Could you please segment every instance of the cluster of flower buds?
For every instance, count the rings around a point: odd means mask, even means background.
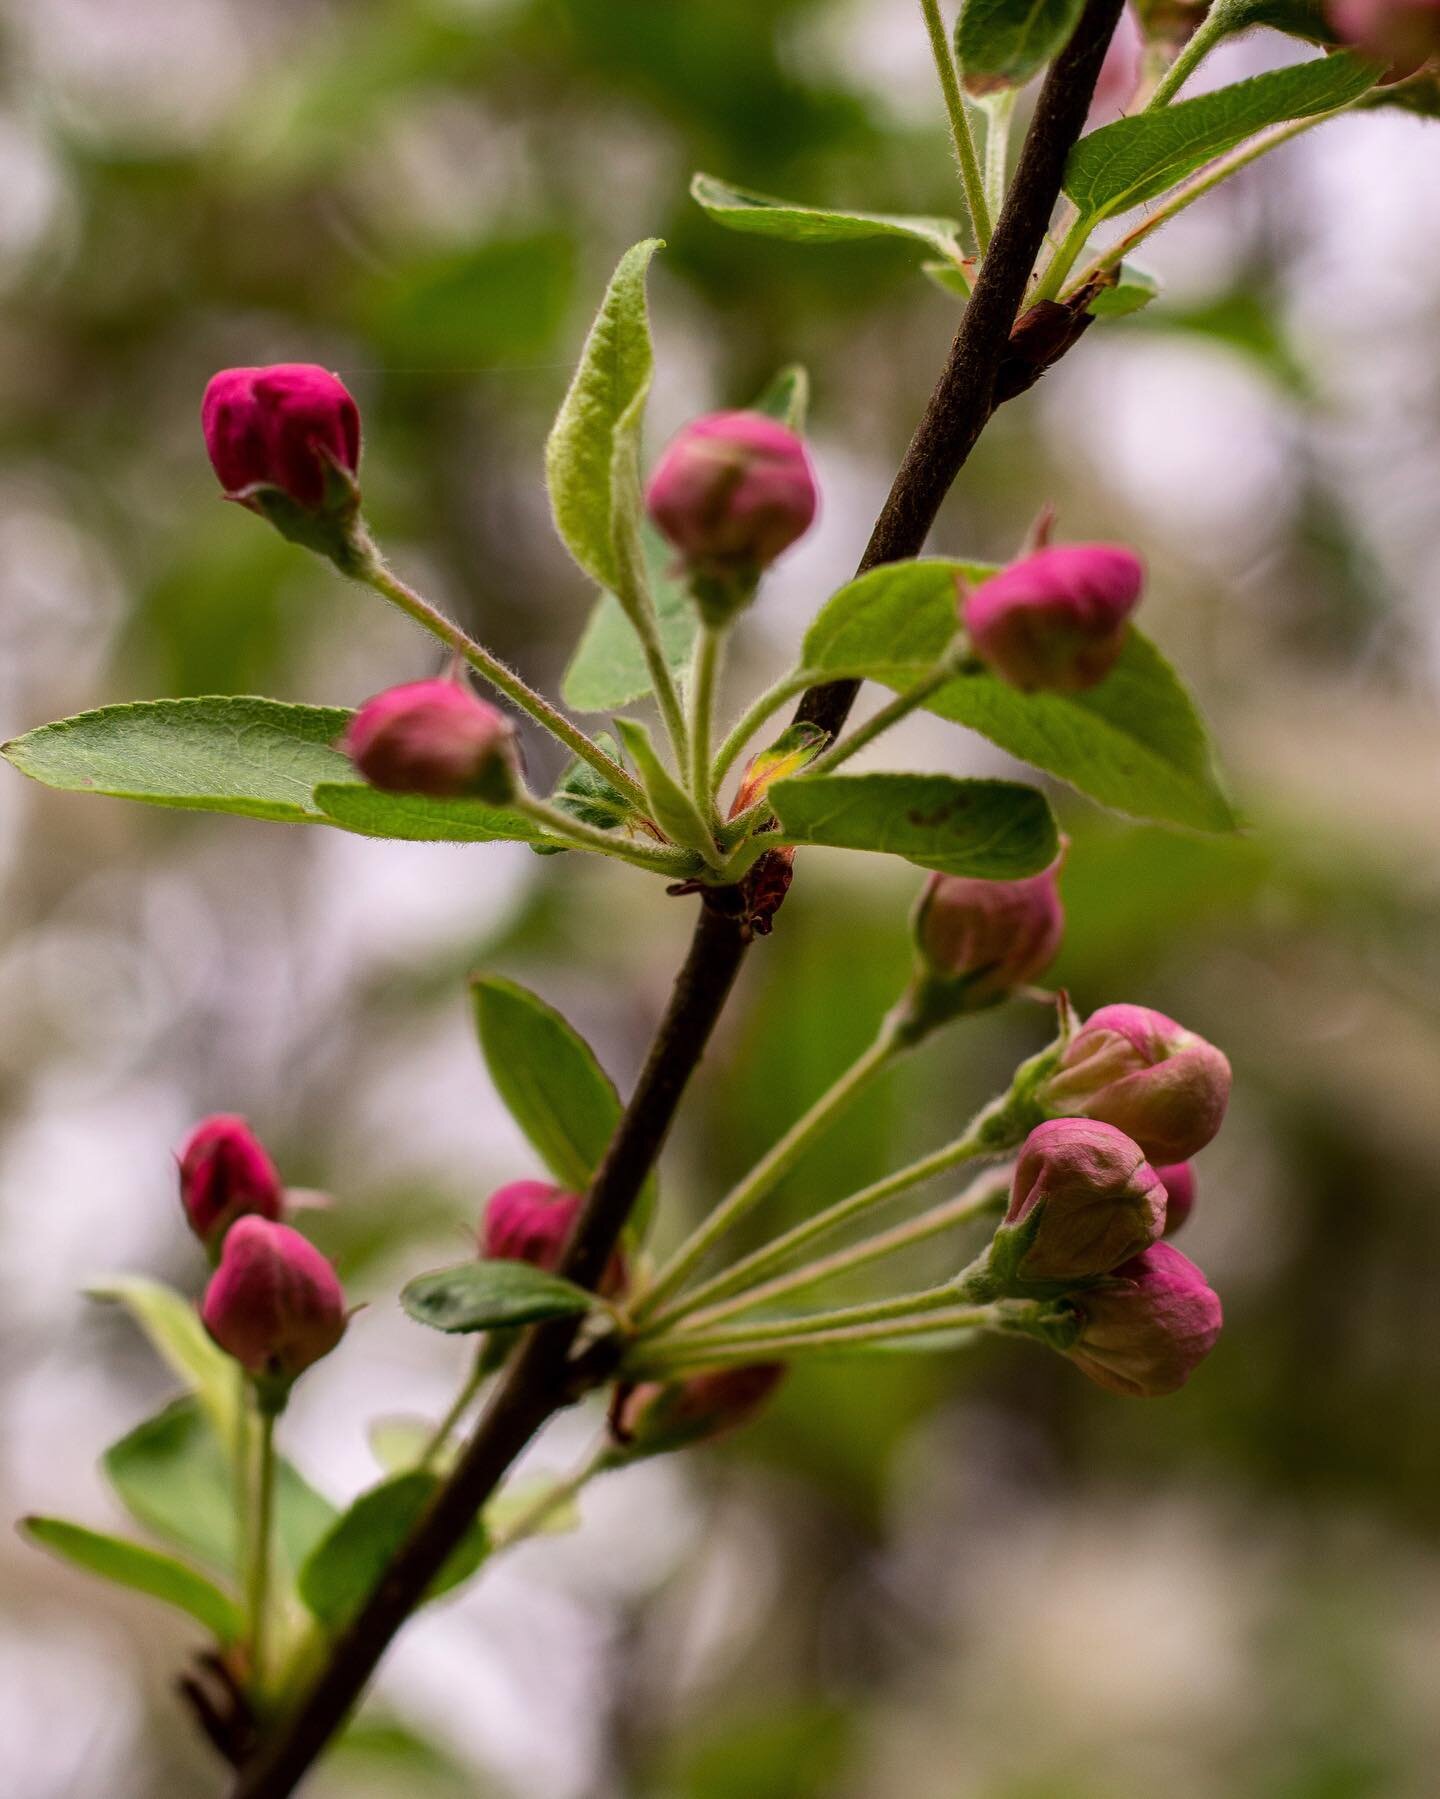
[[[217,1265],[201,1302],[201,1317],[213,1340],[252,1375],[264,1403],[278,1410],[296,1377],[337,1345],[348,1322],[343,1292],[330,1262],[285,1221],[285,1193],[271,1156],[243,1118],[224,1114],[208,1117],[194,1129],[179,1154],[180,1196],[186,1219]]]
[[[549,1273],[557,1270],[582,1204],[581,1196],[542,1181],[521,1179],[501,1187],[492,1194],[486,1206],[479,1233],[479,1250],[484,1259],[524,1261]],[[618,1248],[608,1265],[599,1289],[603,1296],[614,1298],[624,1291],[629,1277],[624,1256]]]
[[[1337,36],[1386,68],[1388,81],[1399,81],[1417,73],[1428,63],[1440,57],[1440,0],[1327,0],[1326,11],[1328,21]]]
[[[438,678],[400,685],[372,697],[353,715],[340,746],[370,784],[385,791],[443,798],[472,797],[501,806],[514,797],[521,776],[515,729],[507,718],[458,679]]]
[[[795,432],[763,413],[729,410],[690,422],[670,443],[655,466],[646,491],[646,508],[653,523],[678,553],[697,605],[709,623],[721,626],[751,599],[760,575],[810,528],[818,507],[818,488],[805,445]]]
[[[1144,567],[1132,550],[1118,544],[1088,543],[1040,547],[962,595],[962,618],[973,652],[1006,682],[1026,692],[1081,692],[1096,685],[1110,673],[1124,648],[1129,618],[1140,599],[1144,581]]]
[[[1008,881],[933,874],[923,888],[911,922],[919,963],[919,977],[908,1006],[917,1028],[997,1004],[1038,978],[1055,958],[1064,933],[1064,914],[1057,881],[1065,857],[1063,852],[1051,867],[1030,878]]]

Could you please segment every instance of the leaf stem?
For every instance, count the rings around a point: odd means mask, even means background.
[[[1096,222],[1088,215],[1078,211],[1065,236],[1052,255],[1031,298],[1031,305],[1056,300],[1065,279],[1076,260],[1082,253]]]
[[[703,819],[713,821],[714,777],[711,766],[714,702],[725,642],[725,632],[702,621],[696,638],[689,696],[690,710],[688,725],[690,762],[690,792]]]
[[[920,0],[937,73],[944,98],[954,147],[978,248],[982,256],[988,251],[992,238],[991,217],[969,117],[966,110],[957,70],[938,0]]]
[[[646,800],[640,787],[622,767],[517,674],[396,575],[373,545],[366,545],[355,568],[354,578],[368,585],[464,659],[478,674],[622,793],[642,812]]]
[[[672,878],[683,878],[696,874],[705,864],[698,854],[687,849],[656,847],[652,849],[643,848],[615,833],[590,825],[557,807],[527,792],[522,792],[511,801],[513,808],[541,825],[564,844],[593,851]]]
[[[654,693],[669,737],[677,768],[685,768],[687,757],[687,730],[684,713],[674,676],[660,640],[658,620],[647,572],[638,520],[641,502],[638,472],[631,463],[629,478],[634,484],[634,510],[623,509],[615,535],[615,547],[619,568],[616,598],[639,639]]]
[[[250,1660],[250,1685],[256,1696],[263,1699],[268,1673],[267,1644],[275,1464],[274,1447],[275,1414],[261,1403],[251,1436],[252,1464],[246,1474],[249,1484],[248,1520],[249,1532],[246,1553],[246,1592],[245,1601],[246,1635]]]
[[[1232,14],[1233,9],[1223,0],[1217,0],[1153,89],[1146,111],[1155,111],[1166,107],[1211,51],[1236,29]]]
[[[911,688],[896,696],[851,733],[816,759],[801,777],[830,773],[918,708],[937,691],[954,679],[958,671],[953,662],[947,658]]]
[[[835,1348],[860,1347],[953,1329],[1001,1329],[1013,1327],[1007,1301],[981,1306],[943,1306],[926,1294],[893,1303],[910,1308],[884,1317],[837,1324],[828,1321],[848,1314],[819,1315],[826,1320],[812,1329],[796,1328],[800,1320],[785,1320],[783,1329],[735,1335],[709,1345],[683,1337],[638,1346],[633,1363],[627,1363],[627,1371],[646,1377],[671,1377],[685,1370],[714,1367]]]
[[[712,775],[712,786],[717,789],[741,751],[766,721],[792,698],[801,693],[811,684],[812,677],[805,671],[796,669],[790,671],[762,693],[740,717],[723,742],[715,758]]]
[[[430,1469],[440,1456],[486,1380],[488,1373],[481,1348],[475,1356],[472,1368],[451,1406],[432,1434],[416,1463],[416,1468],[421,1471]]]
[[[495,1533],[491,1540],[491,1553],[498,1553],[537,1533],[556,1511],[576,1498],[590,1480],[614,1465],[615,1447],[606,1431],[574,1470],[538,1495],[535,1504],[524,1511],[505,1529]]]

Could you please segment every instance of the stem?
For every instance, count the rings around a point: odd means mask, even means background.
[[[619,562],[616,598],[640,641],[652,685],[667,731],[677,768],[684,768],[687,754],[686,724],[674,677],[662,645],[639,532],[638,518],[639,468],[632,464],[629,478],[635,483],[636,511],[622,513],[615,546]]]
[[[1006,188],[1011,124],[1019,90],[1011,88],[992,96],[983,103],[986,120],[985,153],[985,188],[988,204],[992,212],[998,212],[1003,204]]]
[[[948,1282],[935,1287],[882,1300],[861,1303],[825,1311],[770,1318],[752,1319],[740,1325],[698,1331],[687,1328],[683,1333],[666,1332],[648,1336],[642,1334],[634,1346],[642,1354],[651,1350],[662,1355],[673,1348],[689,1354],[753,1341],[756,1337],[783,1334],[795,1340],[845,1326],[886,1321],[961,1303],[974,1303]]]
[[[275,1460],[274,1453],[275,1415],[266,1407],[261,1405],[253,1434],[253,1466],[249,1471],[250,1491],[246,1572],[245,1616],[250,1659],[250,1684],[255,1695],[263,1697],[267,1672],[266,1659]]]
[[[725,739],[716,755],[711,780],[717,789],[742,749],[766,721],[788,701],[804,691],[810,683],[810,677],[803,671],[793,669],[761,694],[739,719]]]
[[[653,1314],[662,1301],[676,1291],[713,1246],[781,1182],[809,1148],[903,1048],[888,1016],[869,1047],[780,1139],[673,1254],[631,1315],[638,1320]]]
[[[589,1481],[612,1465],[615,1452],[614,1445],[606,1432],[591,1451],[570,1475],[558,1481],[537,1497],[535,1504],[522,1513],[505,1529],[494,1534],[491,1539],[491,1552],[495,1553],[510,1547],[539,1531],[558,1508],[574,1499]]]
[[[1056,299],[1066,276],[1076,260],[1083,251],[1096,221],[1088,215],[1079,212],[1051,258],[1033,295],[1032,304]]]
[[[510,802],[514,809],[540,824],[548,831],[574,845],[628,862],[636,866],[674,878],[694,875],[703,865],[703,859],[688,849],[657,847],[648,850],[613,832],[588,824],[548,802],[523,792]]]
[[[889,1318],[805,1331],[792,1328],[772,1333],[757,1332],[749,1336],[738,1336],[707,1350],[702,1343],[691,1348],[687,1339],[679,1338],[638,1357],[633,1371],[638,1375],[670,1377],[686,1369],[713,1367],[773,1358],[809,1350],[862,1345],[953,1329],[1005,1328],[1004,1301],[989,1305],[941,1309],[938,1304]]]
[[[972,223],[981,256],[988,252],[992,239],[991,219],[969,118],[967,114],[949,39],[937,0],[920,0],[949,120],[953,145],[960,170]]]
[[[1153,112],[1166,106],[1208,55],[1234,28],[1225,0],[1217,0],[1172,64],[1155,86],[1146,109]]]
[[[627,772],[530,685],[394,574],[372,545],[362,558],[353,577],[367,584],[464,659],[478,674],[620,791],[642,813],[647,805],[643,791]]]
[[[690,691],[689,745],[690,759],[690,791],[703,818],[710,819],[713,812],[714,777],[711,768],[714,699],[725,640],[724,631],[702,622],[696,639]]]
[[[951,1200],[877,1235],[737,1294],[717,1304],[692,1310],[686,1306],[670,1314],[670,1321],[686,1331],[715,1324],[772,1300],[793,1295],[996,1211],[1009,1186],[1009,1173],[988,1172]]]
[[[830,773],[918,708],[937,691],[956,677],[957,670],[947,658],[912,688],[895,697],[847,737],[820,756],[805,772],[810,775]]]
[[[472,1369],[451,1406],[431,1436],[416,1464],[417,1469],[426,1470],[431,1468],[444,1449],[487,1378],[482,1351],[477,1352]]]

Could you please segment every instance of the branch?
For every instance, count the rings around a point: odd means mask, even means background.
[[[997,378],[1061,185],[1065,161],[1084,124],[1100,66],[1123,0],[1089,0],[1076,32],[1047,75],[1004,209],[943,373],[898,472],[859,569],[919,554],[947,492],[995,408]],[[287,1799],[342,1725],[387,1648],[475,1517],[539,1427],[575,1398],[569,1356],[578,1324],[560,1319],[528,1333],[454,1470],[353,1620],[338,1637],[314,1686],[239,1775],[229,1799]],[[592,1183],[559,1271],[586,1287],[598,1283],[736,979],[749,936],[733,899],[720,892],[702,904],[692,943],[636,1089]],[[838,732],[860,684],[842,681],[809,691],[797,715]]]

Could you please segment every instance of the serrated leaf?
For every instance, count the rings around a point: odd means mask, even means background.
[[[84,1290],[91,1299],[123,1306],[170,1369],[200,1401],[221,1444],[233,1443],[243,1387],[240,1367],[212,1341],[193,1302],[165,1284],[137,1276],[112,1275],[93,1279]]]
[[[654,370],[645,287],[649,263],[662,243],[652,238],[636,245],[622,256],[582,350],[579,365],[546,446],[546,476],[556,528],[578,565],[603,585],[615,590],[622,577],[614,540],[616,449],[620,433],[634,428]]]
[[[355,779],[348,760],[332,747],[352,715],[341,709],[300,706],[254,697],[217,696],[110,706],[45,725],[5,744],[0,752],[25,774],[53,788],[125,798],[161,806],[205,810],[280,821],[324,822],[311,797],[317,783]]]
[[[909,686],[929,671],[946,651],[959,630],[959,581],[977,583],[995,572],[995,565],[944,559],[927,559],[886,564],[844,585],[826,602],[808,629],[801,648],[801,665],[818,680],[842,677],[869,678],[897,687]]]
[[[692,178],[690,194],[713,221],[737,231],[811,244],[829,244],[881,237],[901,238],[918,244],[945,260],[958,261],[962,255],[959,223],[950,218],[865,212],[858,210],[819,208],[746,190],[700,172]]]
[[[661,761],[646,727],[637,721],[618,717],[615,724],[628,757],[645,792],[651,818],[674,844],[710,855],[714,851],[713,835],[691,797]]]
[[[365,1600],[437,1491],[441,1481],[434,1473],[415,1471],[391,1478],[359,1496],[337,1520],[300,1569],[297,1584],[302,1601],[321,1624],[333,1631],[343,1625]],[[488,1550],[485,1528],[476,1522],[450,1556],[425,1596],[430,1601],[465,1581],[476,1571]]]
[[[1387,85],[1378,89],[1365,102],[1366,109],[1385,107],[1401,109],[1417,116],[1432,119],[1440,118],[1440,73],[1432,68],[1421,72],[1407,80]]]
[[[1026,84],[1070,38],[1085,0],[966,0],[956,25],[955,48],[966,90],[976,97]]]
[[[803,776],[774,784],[768,797],[781,827],[779,841],[899,855],[923,868],[974,877],[1009,880],[1031,875],[1050,865],[1058,852],[1058,833],[1047,800],[1035,789],[1011,782],[955,779],[945,775],[883,774]]]
[[[323,782],[314,787],[313,802],[321,820],[365,836],[413,841],[485,842],[496,841],[540,842],[546,834],[523,814],[470,799],[446,799],[390,793],[357,782]]]
[[[1319,115],[1356,99],[1376,82],[1377,68],[1350,52],[1274,70],[1167,107],[1121,119],[1082,138],[1070,155],[1065,174],[1065,191],[1085,216],[1095,221],[1155,198],[1199,168],[1269,125]]]
[[[235,1602],[206,1577],[172,1557],[143,1546],[57,1518],[31,1517],[21,1520],[20,1531],[31,1542],[68,1563],[111,1582],[156,1599],[189,1615],[206,1629],[223,1648],[239,1635],[240,1617]]]
[[[1126,261],[1120,265],[1115,283],[1101,291],[1089,304],[1086,310],[1095,318],[1122,317],[1140,311],[1159,295],[1161,288],[1159,278],[1132,261]]]
[[[527,1325],[559,1317],[582,1315],[598,1303],[594,1295],[568,1281],[522,1261],[475,1259],[413,1278],[399,1295],[405,1312],[418,1323],[449,1333],[467,1333]]]

